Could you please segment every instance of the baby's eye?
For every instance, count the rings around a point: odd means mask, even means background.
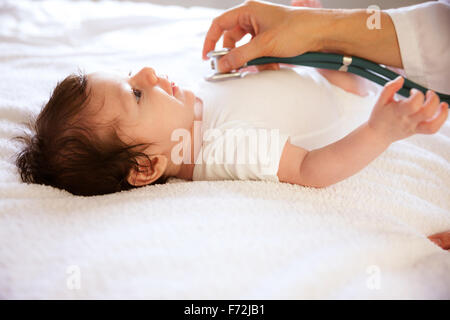
[[[142,94],[140,90],[136,89],[133,89],[133,93],[135,96],[138,103],[140,99],[141,98],[141,94]]]

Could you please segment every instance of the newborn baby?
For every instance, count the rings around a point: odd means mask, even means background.
[[[178,87],[166,77],[157,75],[154,69],[146,67],[133,76],[102,73],[71,75],[57,85],[51,97],[34,124],[35,136],[22,137],[27,147],[18,155],[17,162],[23,181],[51,185],[79,195],[99,195],[164,182],[170,177],[192,180],[245,179],[278,181],[314,187],[326,187],[355,174],[379,155],[393,142],[418,133],[436,133],[447,117],[447,106],[431,91],[425,96],[416,90],[410,98],[397,101],[394,96],[404,82],[401,77],[387,84],[382,90],[361,85],[359,77],[338,71],[326,72],[304,67],[295,69],[268,70],[248,75],[242,79],[218,83],[202,83],[197,87],[199,98],[193,91]]]
[[[277,181],[315,187],[326,187],[355,174],[383,152],[391,143],[417,133],[432,134],[438,131],[448,116],[448,107],[431,91],[425,96],[414,89],[409,99],[395,100],[394,95],[404,85],[401,77],[381,88],[353,75],[341,72],[301,67],[249,74],[245,78],[221,83],[200,83],[194,91],[178,87],[166,77],[157,75],[153,68],[144,68],[134,76],[100,73],[70,75],[57,85],[50,99],[30,128],[36,134],[17,137],[27,144],[17,157],[16,163],[23,181],[54,186],[78,195],[99,195],[164,182],[171,176],[189,180],[248,179]],[[445,232],[428,237],[443,249],[450,249],[450,232]]]
[[[58,84],[49,101],[31,126],[34,136],[17,137],[27,145],[15,160],[23,181],[51,185],[79,195],[105,194],[166,181],[170,177],[192,180],[246,179],[278,181],[314,187],[325,187],[338,182],[358,172],[379,155],[393,142],[418,133],[431,134],[437,132],[447,118],[448,106],[440,101],[434,92],[429,91],[425,97],[420,91],[413,90],[409,99],[395,100],[395,93],[403,86],[403,79],[399,77],[382,88],[354,75],[341,72],[301,67],[251,74],[242,79],[212,84],[203,82],[193,91],[177,87],[165,77],[158,76],[153,68],[144,68],[135,75],[129,76],[101,73],[71,75]],[[320,0],[303,1],[293,0],[290,5],[320,7]]]

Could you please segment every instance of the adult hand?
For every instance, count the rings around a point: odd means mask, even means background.
[[[207,33],[204,43],[202,53],[203,59],[207,59],[207,53],[215,49],[215,45],[222,35],[224,34],[223,47],[232,48],[230,52],[219,60],[219,71],[224,72],[240,68],[248,61],[261,56],[292,57],[310,51],[319,51],[318,34],[320,18],[315,8],[293,7],[272,4],[267,2],[249,0],[240,5],[230,9],[214,19]],[[249,32],[253,38],[246,44],[236,48],[235,44]]]
[[[215,49],[215,45],[223,33],[224,39],[224,47],[233,48],[229,53],[219,60],[219,70],[225,72],[239,68],[252,59],[263,56],[289,57],[299,55],[309,51],[338,53],[361,57],[374,62],[399,68],[403,68],[395,27],[389,15],[385,11],[380,11],[380,23],[383,27],[375,32],[366,26],[366,21],[370,16],[365,9],[333,9],[293,7],[272,4],[268,2],[249,0],[240,5],[230,9],[214,19],[208,31],[204,42],[202,55],[203,59],[207,59],[206,53]],[[235,49],[235,43],[248,33],[252,34],[252,41]]]

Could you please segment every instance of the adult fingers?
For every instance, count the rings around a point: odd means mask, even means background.
[[[263,42],[260,35],[256,35],[252,40],[245,44],[236,48],[231,49],[229,53],[220,58],[218,64],[218,70],[221,72],[228,72],[232,70],[241,68],[247,61],[251,60],[260,56],[260,53],[263,49]]]
[[[430,121],[424,121],[420,122],[416,128],[416,133],[429,134],[433,134],[437,132],[441,127],[446,120],[448,116],[448,104],[446,103],[442,103],[438,106],[440,106],[440,112],[438,116],[434,119]]]
[[[224,31],[232,29],[239,24],[239,16],[246,8],[242,5],[238,6],[226,11],[217,17],[213,19],[212,23],[209,28],[206,35],[203,46],[202,53],[202,57],[205,61],[207,58],[207,53],[214,50],[217,42],[222,35]]]
[[[223,41],[223,48],[234,48],[236,43],[237,42],[243,38],[247,33],[246,31],[242,30],[240,26],[238,25],[231,30],[227,31],[225,31]]]

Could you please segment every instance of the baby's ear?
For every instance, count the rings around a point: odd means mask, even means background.
[[[152,155],[147,158],[142,156],[137,158],[136,160],[138,163],[139,167],[135,167],[131,168],[127,178],[128,183],[137,187],[148,185],[156,181],[163,175],[166,170],[168,163],[168,158],[164,155]]]

